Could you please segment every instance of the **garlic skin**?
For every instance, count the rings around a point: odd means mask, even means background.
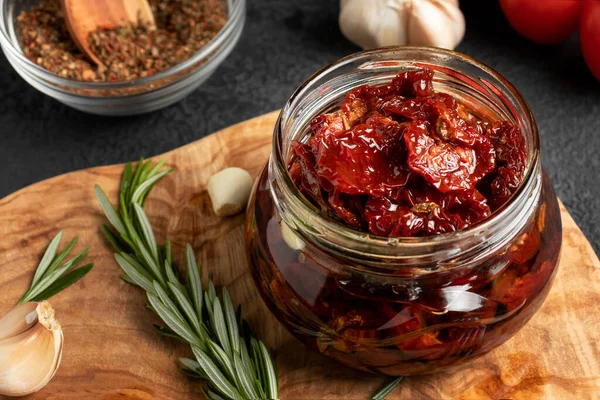
[[[0,319],[0,395],[13,396],[23,396],[39,391],[50,381],[58,369],[62,356],[64,338],[60,323],[54,317],[54,310],[47,301],[38,303],[32,302],[18,305]]]
[[[240,168],[233,167],[227,168],[213,175],[209,178],[207,191],[212,202],[213,210],[217,216],[228,216],[236,214],[244,210],[248,201],[254,182],[252,178],[248,172]]]
[[[464,16],[458,6],[458,0],[340,0],[339,26],[344,36],[364,49],[368,49],[396,45],[410,45],[429,46],[453,49],[458,45],[464,36],[465,30],[465,21]]]

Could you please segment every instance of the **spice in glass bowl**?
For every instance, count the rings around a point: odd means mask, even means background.
[[[90,33],[88,40],[91,49],[105,65],[98,66],[91,62],[78,48],[69,34],[59,0],[41,0],[39,5],[21,13],[16,21],[21,46],[26,57],[43,68],[62,77],[76,80],[92,82],[109,82],[126,81],[149,76],[183,62],[213,39],[226,23],[226,11],[222,0],[148,0],[156,21],[156,30],[142,24],[135,24],[99,29]]]

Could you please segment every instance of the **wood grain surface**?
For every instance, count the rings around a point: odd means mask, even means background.
[[[50,239],[60,230],[65,230],[65,240],[79,235],[78,249],[91,244],[90,258],[96,265],[89,275],[51,301],[64,328],[65,346],[61,368],[48,386],[30,398],[38,399],[177,399],[202,398],[199,382],[188,379],[178,371],[177,357],[190,355],[186,345],[158,336],[151,327],[158,320],[145,306],[145,297],[142,291],[119,280],[120,270],[100,232],[104,217],[94,197],[93,186],[97,182],[115,201],[123,166],[117,165],[74,172],[32,185],[0,200],[0,315],[9,310],[28,286],[34,270]],[[273,347],[279,374],[281,399],[366,399],[384,382],[383,378],[351,370],[310,351],[285,331],[268,311],[254,287],[249,273],[243,245],[243,215],[222,219],[213,214],[205,186],[211,174],[229,166],[243,167],[256,176],[268,158],[276,112],[231,127],[199,141],[158,157],[177,170],[157,185],[148,200],[146,210],[161,243],[167,233],[174,240],[174,251],[180,262],[184,244],[191,241],[206,278],[209,270],[213,272],[217,283],[228,285],[235,303],[244,304],[244,316],[268,346]],[[406,378],[387,399],[600,399],[600,262],[587,241],[565,209],[561,206],[564,230],[563,252],[558,273],[550,293],[542,308],[518,334],[496,350],[454,371],[430,376]]]

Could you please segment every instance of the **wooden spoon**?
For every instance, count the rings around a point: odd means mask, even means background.
[[[103,65],[99,58],[91,51],[88,42],[89,33],[101,28],[113,28],[120,25],[124,25],[132,23],[140,23],[148,24],[155,27],[155,20],[147,0],[61,0],[61,5],[66,22],[67,27],[73,39],[82,52],[86,54],[91,60],[99,66]]]

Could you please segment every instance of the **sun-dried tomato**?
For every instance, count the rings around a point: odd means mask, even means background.
[[[298,187],[303,194],[314,201],[321,206],[322,210],[327,210],[327,205],[322,195],[320,179],[315,170],[315,164],[314,155],[311,151],[310,147],[298,141],[291,142],[292,153],[294,157],[294,162],[292,170],[294,173],[292,179],[298,180],[296,175],[299,168],[303,172],[299,180],[300,184]]]
[[[409,207],[401,206],[393,203],[388,199],[383,197],[381,198],[369,198],[366,204],[365,211],[365,217],[369,225],[370,232],[382,236],[403,237],[414,236],[420,232],[425,228],[425,219],[421,216],[415,213]]]
[[[441,207],[449,213],[454,214],[459,214],[466,224],[471,225],[476,223],[490,216],[491,214],[491,210],[487,203],[487,199],[480,193],[476,190],[469,190],[465,191],[457,191],[446,194],[441,201]]]
[[[519,128],[505,121],[489,121],[478,118],[449,94],[433,92],[433,71],[423,68],[398,74],[388,85],[380,86],[363,85],[348,92],[337,111],[319,116],[311,122],[311,133],[306,144],[293,143],[289,169],[291,178],[305,196],[320,206],[323,211],[356,229],[367,229],[373,234],[387,236],[419,236],[445,233],[463,229],[488,217],[508,200],[521,184],[526,166],[525,140]]]
[[[399,74],[392,80],[391,85],[399,95],[406,97],[424,97],[433,95],[434,92],[433,87],[433,71],[427,68],[423,68],[417,70],[407,71]]]
[[[401,142],[391,135],[385,135],[377,132],[372,125],[360,124],[345,132],[335,135],[322,136],[315,167],[318,175],[332,184],[335,189],[348,194],[367,194],[377,196],[384,196],[395,188],[400,187],[406,184],[409,174],[405,159],[405,152]]]

